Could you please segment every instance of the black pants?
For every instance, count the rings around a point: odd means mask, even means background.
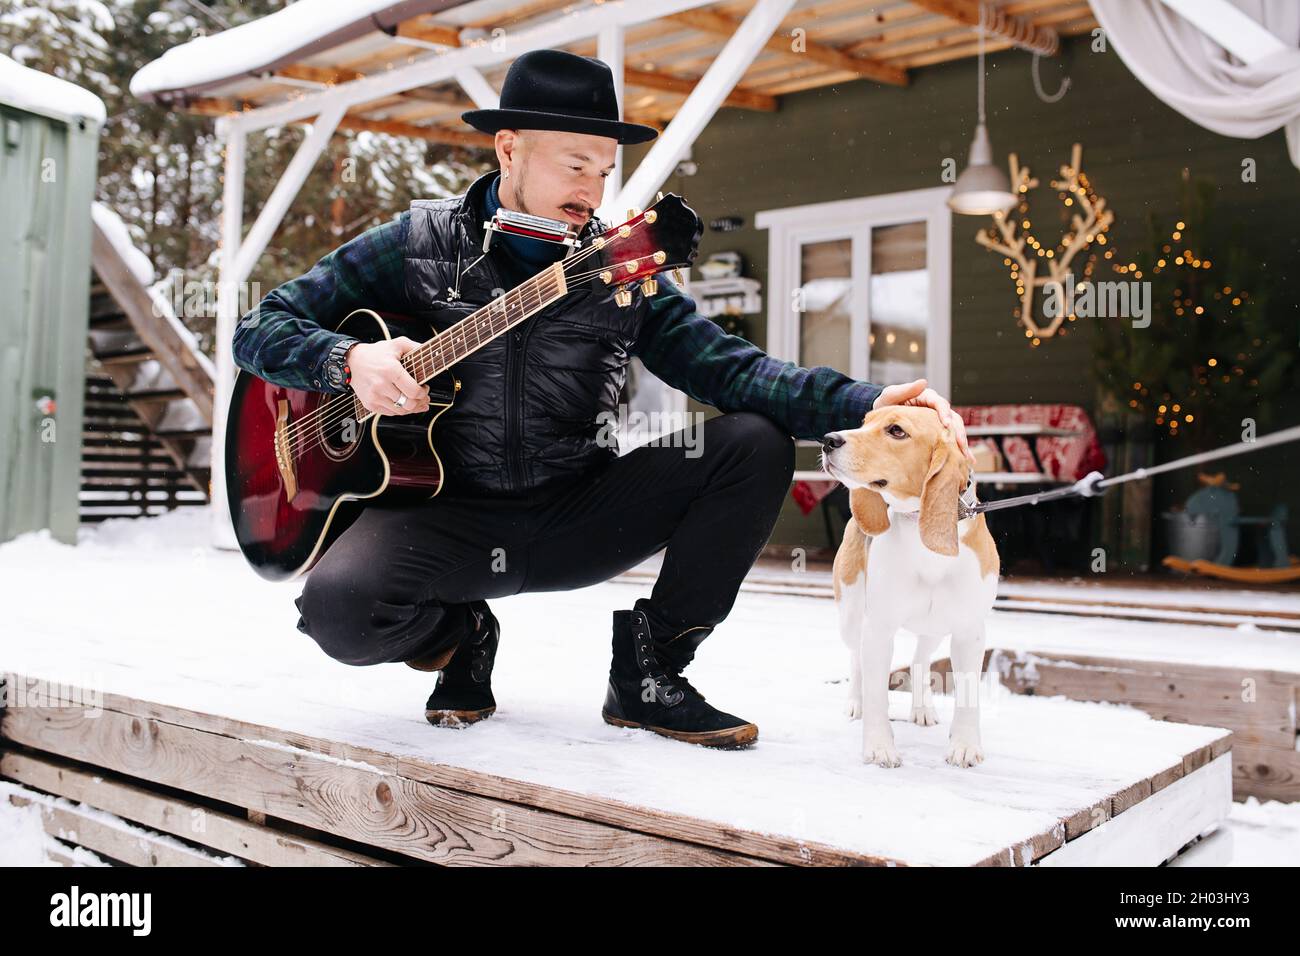
[[[452,635],[467,633],[470,602],[527,592],[569,590],[608,580],[667,547],[662,569],[649,599],[639,599],[633,607],[646,612],[654,638],[667,640],[693,627],[714,627],[729,614],[742,581],[770,537],[794,470],[794,442],[780,426],[758,413],[740,412],[721,415],[633,450],[584,477],[516,496],[481,498],[442,493],[417,506],[368,506],[311,570],[296,605],[302,614],[298,625],[332,657],[353,666],[413,660],[447,645]]]

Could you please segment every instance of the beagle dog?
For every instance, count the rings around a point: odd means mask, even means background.
[[[911,668],[912,696],[911,721],[923,725],[937,724],[929,675],[930,657],[944,636],[951,634],[951,656],[956,707],[946,760],[965,768],[983,761],[979,723],[979,688],[985,649],[984,619],[994,603],[999,575],[999,557],[983,513],[962,519],[958,502],[974,503],[974,486],[969,464],[933,408],[920,406],[886,406],[867,413],[860,428],[829,433],[822,440],[822,469],[849,488],[852,519],[847,525],[833,564],[833,586],[843,639],[850,650],[851,676],[847,710],[850,718],[863,718],[863,761],[893,768],[901,764],[888,717],[888,689],[895,632],[902,626],[918,636]]]

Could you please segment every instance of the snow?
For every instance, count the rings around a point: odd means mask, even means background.
[[[1256,618],[1232,628],[1190,622],[1176,626],[1095,616],[1114,612],[1114,605],[1142,601],[1174,606],[1221,607],[1227,610],[1247,608],[1288,613],[1300,611],[1300,596],[1292,592],[1268,592],[1203,589],[1193,584],[1186,589],[1109,588],[1081,586],[1076,593],[1061,585],[1000,582],[998,599],[1015,594],[1095,599],[1097,604],[1032,604],[1017,601],[1015,611],[995,610],[989,620],[987,646],[1016,651],[1177,662],[1211,666],[1255,667],[1300,673],[1300,637],[1293,633],[1297,621]],[[802,593],[830,601],[830,572],[807,570],[799,572],[770,568],[753,571],[747,581],[789,594]],[[626,572],[628,579],[652,582],[661,562],[657,555]],[[895,667],[910,663],[908,644],[898,641],[895,650]],[[935,654],[947,657],[949,642],[945,639]],[[1036,613],[1040,607],[1069,613]],[[1290,633],[1267,626],[1271,623],[1291,629]],[[1201,621],[1218,619],[1212,614],[1199,616]]]
[[[200,37],[170,49],[161,57],[147,64],[134,75],[130,83],[130,93],[146,99],[160,92],[186,89],[261,70],[289,51],[302,49],[349,24],[366,18],[397,5],[397,0],[299,0],[277,12],[212,35]]]
[[[1129,707],[989,692],[982,706],[986,763],[963,771],[944,763],[952,698],[935,699],[942,724],[925,728],[906,722],[909,694],[891,694],[891,712],[904,766],[895,770],[865,765],[860,760],[861,725],[843,717],[847,656],[838,636],[832,601],[742,591],[730,616],[703,647],[690,675],[711,700],[760,724],[760,743],[749,751],[717,752],[602,723],[599,714],[609,661],[609,613],[648,593],[649,587],[608,582],[578,591],[523,594],[491,602],[504,630],[494,681],[499,707],[494,718],[462,731],[431,728],[422,715],[432,676],[403,666],[355,668],[333,661],[295,627],[301,580],[271,584],[255,576],[239,554],[210,548],[211,509],[194,506],[147,519],[118,519],[79,528],[77,548],[54,541],[46,531],[28,533],[0,546],[0,572],[10,593],[28,598],[7,603],[0,670],[93,687],[401,755],[409,755],[792,837],[923,862],[970,862],[1052,827],[1057,821],[1222,735],[1218,729],[1156,721]],[[1149,632],[1190,628],[1111,620],[1073,622],[1110,646],[1136,644]],[[1023,614],[993,614],[989,636],[1006,644],[1009,632],[1043,632]],[[149,609],[142,615],[138,598],[140,581],[151,582]],[[899,664],[911,658],[906,640],[894,648]]]
[[[196,405],[191,399],[186,398],[168,402],[161,418],[154,424],[153,429],[158,432],[173,431],[200,430],[208,427],[208,423]]]
[[[1065,583],[1038,581],[1002,581],[999,586],[999,597],[1024,596],[1038,599],[1067,598],[1074,600],[1093,598],[1100,604],[1142,604],[1166,607],[1192,606],[1229,612],[1241,609],[1249,609],[1256,612],[1281,612],[1300,615],[1300,590],[1278,590],[1211,588],[1198,588],[1193,579],[1186,589],[1175,590],[1112,585],[1099,580],[1100,575],[1089,578],[1076,577]]]
[[[148,257],[134,246],[127,227],[112,209],[99,202],[92,202],[92,217],[95,223],[128,266],[132,274],[141,285],[149,286],[155,279],[155,271]]]
[[[89,119],[100,125],[104,123],[107,115],[104,103],[95,94],[64,80],[23,66],[7,56],[0,54],[0,102],[21,109],[60,119],[74,121],[79,118]]]

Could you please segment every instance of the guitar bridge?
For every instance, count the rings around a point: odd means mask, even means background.
[[[273,442],[277,464],[285,490],[286,501],[292,501],[296,495],[298,490],[291,452],[287,426],[288,422],[289,407],[287,399],[279,399],[278,403],[277,418]]]

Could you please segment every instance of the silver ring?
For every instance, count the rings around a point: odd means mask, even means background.
[[[400,394],[399,397],[394,403],[396,407],[404,407],[408,397],[404,394]]]

